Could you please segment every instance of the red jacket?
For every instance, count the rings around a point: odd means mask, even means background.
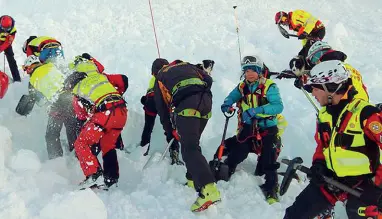
[[[104,74],[108,79],[111,84],[116,88],[120,95],[123,95],[126,91],[128,87],[128,79],[126,75],[118,74],[114,74],[110,75],[103,72],[102,74]],[[72,103],[76,117],[80,120],[86,120],[89,116],[88,112],[86,111],[86,107],[84,107],[77,97],[73,97]],[[99,62],[94,59],[94,63],[96,64],[98,68],[100,67],[104,68],[103,67]]]
[[[11,46],[14,40],[16,33],[15,31],[14,33],[7,35],[5,41],[1,41],[0,44],[0,52],[2,52],[8,48],[10,46]]]

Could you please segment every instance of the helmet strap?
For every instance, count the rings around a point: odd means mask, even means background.
[[[343,84],[339,84],[335,91],[332,93],[329,92],[325,84],[322,84],[323,88],[324,88],[325,92],[330,93],[328,96],[328,105],[332,105],[333,97],[334,94],[341,88]]]

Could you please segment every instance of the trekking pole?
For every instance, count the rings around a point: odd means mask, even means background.
[[[317,113],[319,112],[319,108],[318,107],[314,102],[307,92],[304,88],[301,88],[302,91],[312,105],[315,109]]]
[[[174,138],[172,138],[161,155],[161,156],[158,162],[162,161],[164,158],[169,148],[172,144],[174,142]],[[151,166],[151,162],[155,156],[154,157],[155,153],[153,153],[147,161],[143,167],[143,171],[144,170],[148,167]]]
[[[237,6],[233,6],[235,19],[236,29],[238,41],[239,54],[240,60],[239,64],[240,63],[241,65],[241,49],[240,45],[239,32],[239,28],[237,16],[235,8],[236,10]]]
[[[160,58],[160,54],[158,42],[157,37],[155,26],[153,15],[152,7],[151,4],[151,0],[147,0],[149,1],[150,13],[151,11],[152,24],[155,38],[156,44],[158,55],[159,59]]]

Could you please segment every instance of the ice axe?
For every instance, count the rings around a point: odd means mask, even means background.
[[[228,165],[222,162],[222,158],[224,149],[225,147],[225,143],[224,143],[228,125],[229,119],[235,114],[236,110],[232,108],[230,113],[225,112],[224,115],[226,119],[225,120],[225,124],[222,137],[221,143],[219,146],[217,156],[209,163],[212,170],[215,176],[216,180],[221,180],[228,181],[230,177]]]
[[[291,34],[280,25],[282,24],[278,24],[278,28],[280,32],[285,38],[289,39],[290,37],[294,37],[298,38],[299,36],[295,34]],[[313,40],[316,38],[311,37],[307,37],[305,39],[309,40]]]
[[[359,190],[354,189],[348,186],[343,184],[332,178],[326,176],[322,176],[325,182],[329,185],[331,185],[359,199],[366,204],[372,206],[377,206],[380,212],[382,209],[382,191],[380,188],[374,187],[370,189],[371,191],[366,190],[362,192]],[[288,169],[290,167],[296,169],[294,170],[299,170],[309,176],[311,173],[310,169],[307,167],[302,165],[302,158],[298,157],[291,160],[287,159],[282,159],[281,162],[288,165]],[[288,187],[284,187],[284,195],[288,188]],[[280,187],[280,192],[281,190],[281,185]],[[298,160],[298,162],[295,161]],[[378,191],[380,192],[375,192]],[[281,191],[280,194],[281,196]]]

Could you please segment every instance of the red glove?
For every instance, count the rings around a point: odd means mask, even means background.
[[[179,142],[180,141],[180,137],[176,130],[173,130],[172,133],[172,135],[175,139],[176,140]]]

